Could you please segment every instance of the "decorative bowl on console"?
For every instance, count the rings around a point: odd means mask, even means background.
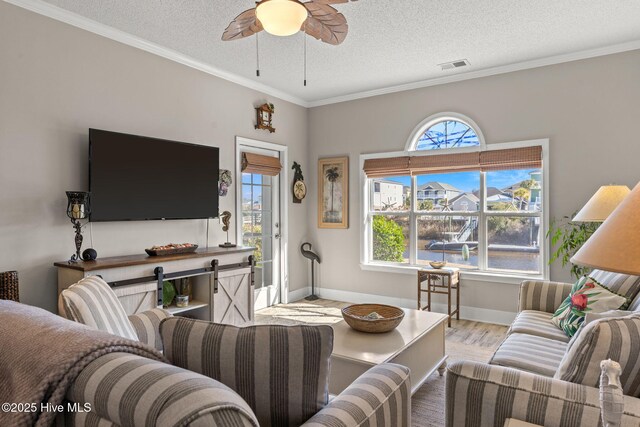
[[[179,254],[190,253],[195,252],[199,245],[189,243],[177,244],[171,243],[167,245],[155,246],[149,249],[145,249],[145,252],[150,256],[162,256]]]
[[[370,333],[381,333],[388,332],[396,328],[401,322],[404,316],[404,311],[397,307],[379,304],[355,304],[342,309],[342,315],[346,323],[352,328],[358,331]]]

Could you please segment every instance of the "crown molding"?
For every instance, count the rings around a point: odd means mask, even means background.
[[[147,52],[231,82],[256,91],[308,108],[308,102],[292,95],[269,86],[215,67],[173,50],[90,19],[40,0],[2,0],[8,3],[70,25]]]
[[[640,40],[598,48],[516,63],[502,66],[493,67],[475,71],[464,72],[459,74],[398,85],[360,92],[308,102],[308,108],[316,107],[383,95],[450,83],[508,73],[563,63],[586,59],[640,49]]]
[[[587,50],[479,70],[392,86],[333,97],[312,101],[307,101],[275,88],[223,70],[173,50],[90,19],[40,0],[1,0],[3,1],[50,18],[139,49],[242,86],[295,104],[306,108],[310,108],[356,100],[365,98],[445,84],[536,68],[640,49],[640,40]]]

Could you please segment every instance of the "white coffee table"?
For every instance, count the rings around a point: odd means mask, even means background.
[[[340,393],[362,374],[375,365],[387,362],[400,364],[411,368],[411,393],[414,394],[427,378],[436,370],[444,372],[446,358],[445,351],[445,326],[448,316],[443,314],[408,309],[404,309],[405,317],[399,326],[391,332],[380,334],[363,333],[351,329],[344,321],[331,325],[334,330],[334,346],[331,358],[331,368],[329,382],[329,392],[336,395]]]

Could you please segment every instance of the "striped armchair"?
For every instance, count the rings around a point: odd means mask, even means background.
[[[67,393],[68,402],[86,410],[67,413],[64,425],[78,427],[95,426],[114,427],[121,426],[144,427],[155,426],[162,427],[195,426],[210,427],[260,427],[259,421],[249,406],[240,396],[228,387],[217,381],[197,373],[156,361],[125,353],[111,353],[97,359],[84,369]],[[386,364],[376,366],[364,374],[325,407],[301,425],[311,427],[344,427],[369,426],[410,427],[410,390],[408,369],[398,365]]]
[[[67,400],[85,411],[71,411],[65,414],[65,425],[70,426],[249,426],[274,427],[285,426],[344,427],[368,426],[410,427],[410,380],[408,367],[392,364],[383,364],[370,369],[329,403],[328,396],[329,359],[333,344],[333,330],[327,326],[292,326],[264,325],[244,328],[176,317],[159,308],[127,317],[115,294],[101,278],[93,276],[84,279],[62,292],[59,299],[59,312],[66,318],[109,333],[145,343],[164,352],[169,364],[126,353],[110,353],[99,357],[82,370],[66,394]]]

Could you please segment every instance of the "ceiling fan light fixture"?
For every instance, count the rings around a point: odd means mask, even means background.
[[[280,36],[289,36],[299,32],[308,15],[307,10],[299,0],[262,0],[256,7],[256,16],[264,28],[264,30],[273,35]]]

